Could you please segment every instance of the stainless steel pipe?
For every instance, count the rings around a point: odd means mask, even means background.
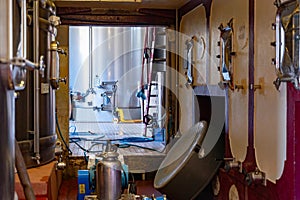
[[[34,150],[35,156],[33,157],[37,162],[38,165],[40,161],[40,153],[39,142],[40,136],[39,123],[40,125],[39,116],[39,106],[40,108],[39,95],[40,91],[39,84],[39,71],[35,70],[34,73]],[[34,44],[33,46],[34,52],[34,62],[37,63],[39,62],[39,0],[35,0],[34,2],[33,9],[33,40]]]
[[[27,58],[27,9],[26,0],[22,0],[21,3],[21,30],[20,40],[21,38],[20,47],[21,45],[20,52],[20,57],[23,58]]]

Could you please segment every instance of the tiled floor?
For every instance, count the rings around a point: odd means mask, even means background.
[[[145,134],[145,125],[140,123],[136,124],[132,123],[81,123],[72,122],[70,125],[70,147],[73,156],[82,156],[101,152],[105,146],[107,140],[111,140],[113,144],[118,144],[122,147],[129,147],[127,148],[118,148],[118,152],[122,155],[139,155],[143,156],[147,154],[148,155],[159,155],[164,154],[165,145],[161,141],[143,142],[134,142],[122,141],[118,140],[130,137],[135,137],[144,138]],[[151,137],[152,133],[149,131],[147,131],[147,137]]]
[[[70,133],[75,132],[88,132],[88,131],[99,134],[108,134],[106,133],[113,134],[117,134],[122,135],[123,133],[129,135],[143,135],[144,133],[145,128],[145,124],[141,123],[116,123],[88,122],[82,122],[70,121]]]
[[[145,138],[145,125],[141,123],[85,123],[72,122],[70,125],[70,147],[73,157],[86,157],[99,155],[105,148],[107,141],[110,140],[112,144],[118,145],[117,151],[119,154],[119,160],[123,163],[127,164],[130,172],[139,173],[151,172],[157,170],[159,166],[166,154],[166,149],[164,143],[161,141],[153,141],[151,129],[147,129],[147,133]],[[125,141],[123,140],[128,138],[135,139],[145,139],[151,141],[143,142],[133,142]]]

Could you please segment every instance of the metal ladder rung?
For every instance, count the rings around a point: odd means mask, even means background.
[[[155,49],[164,50],[166,49],[166,45],[157,45],[156,44]]]
[[[153,62],[166,62],[168,60],[165,58],[155,58],[154,57]]]
[[[157,35],[166,35],[166,30],[162,31],[160,31],[155,34]]]

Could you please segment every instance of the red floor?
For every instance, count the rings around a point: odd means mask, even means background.
[[[33,190],[37,200],[53,200],[57,199],[59,187],[61,182],[62,172],[63,171],[56,171],[55,168],[55,162],[53,162],[37,167],[28,169],[27,172],[29,176],[32,187]],[[22,186],[19,179],[18,174],[15,174],[15,189],[17,193],[18,197],[19,200],[25,200],[25,197]]]
[[[72,178],[65,180],[64,178],[62,181],[62,171],[55,170],[55,161],[50,163],[39,167],[28,169],[28,175],[29,175],[32,187],[36,196],[36,200],[77,200],[78,187],[77,178]],[[153,196],[151,195],[158,196],[162,196],[159,192],[153,188],[153,182],[150,180],[143,181],[138,179],[137,178],[135,182],[136,186],[136,192],[138,195]],[[19,200],[25,200],[25,195],[24,197],[23,189],[21,185],[17,173],[15,176],[15,188],[18,195]]]
[[[73,179],[63,180],[61,186],[61,187],[59,191],[58,200],[76,200],[77,198],[78,187],[77,182],[77,178],[71,178]]]

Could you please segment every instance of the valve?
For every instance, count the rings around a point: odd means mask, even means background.
[[[245,181],[246,181],[248,186],[249,186],[254,183],[260,183],[265,186],[267,185],[266,174],[258,169],[257,167],[255,170],[256,171],[246,173],[245,177]]]
[[[63,77],[65,78],[59,78],[59,82],[64,82],[62,83],[67,84],[67,77]]]
[[[63,152],[62,143],[59,141],[56,142],[55,150],[55,154],[57,158],[56,166],[56,170],[64,170],[66,168],[66,164],[67,163],[63,162]]]
[[[39,68],[38,69],[42,77],[43,78],[44,78],[45,70],[44,56],[42,54],[40,57],[39,64]]]
[[[235,158],[224,158],[225,163],[224,168],[226,172],[228,172],[232,169],[233,169],[237,168],[240,173],[242,173],[242,163],[240,161],[236,161]]]

